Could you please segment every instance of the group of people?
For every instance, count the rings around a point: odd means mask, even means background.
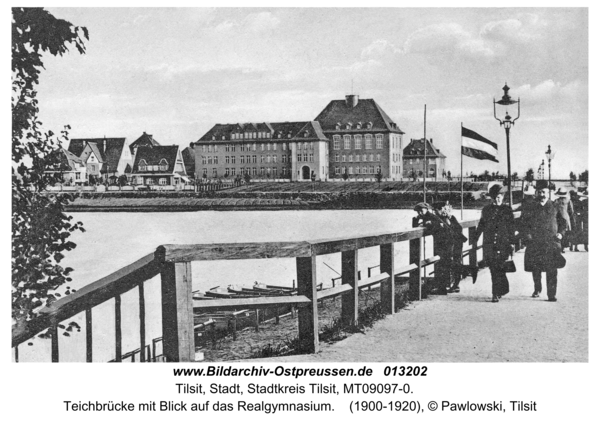
[[[543,180],[524,191],[524,198],[520,207],[521,218],[515,221],[511,207],[503,203],[506,187],[493,184],[489,190],[490,204],[484,207],[476,230],[474,244],[483,234],[483,262],[490,270],[492,281],[492,302],[497,302],[510,291],[506,273],[516,270],[511,258],[516,243],[521,242],[526,247],[524,270],[532,273],[534,284],[533,298],[538,298],[542,292],[542,273],[546,273],[547,298],[551,302],[556,302],[558,269],[565,266],[563,254],[566,248],[576,252],[581,244],[588,252],[588,213],[587,190],[582,192],[558,190],[554,192],[555,200],[549,199],[555,185]],[[451,206],[447,203],[436,203],[431,207],[425,203],[419,203],[414,208],[418,215],[413,220],[413,227],[424,226],[434,239],[434,253],[441,258],[436,266],[435,275],[430,294],[444,294],[458,292],[460,280],[470,273],[475,283],[478,268],[463,265],[463,243],[467,240],[462,233],[462,226],[451,213]]]

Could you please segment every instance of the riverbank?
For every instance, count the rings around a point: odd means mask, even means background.
[[[376,189],[372,186],[355,183],[350,186],[337,184],[319,186],[321,190],[312,191],[310,186],[305,183],[293,188],[289,185],[253,185],[220,191],[201,192],[115,192],[71,195],[72,200],[67,207],[67,211],[74,212],[177,212],[215,210],[219,211],[244,210],[333,210],[356,209],[412,209],[415,203],[424,201],[422,191],[394,189],[391,185]],[[465,209],[480,209],[488,203],[484,193],[485,186],[471,186],[472,190],[463,192],[463,200]],[[449,201],[456,209],[461,207],[461,192],[441,190],[437,189],[427,191],[427,201],[431,203],[439,201]],[[514,203],[519,202],[521,197],[521,191],[513,192]]]
[[[303,200],[299,197],[287,199],[263,198],[259,197],[249,198],[175,198],[118,198],[112,197],[90,198],[76,198],[65,208],[69,212],[178,212],[201,211],[230,211],[267,210],[271,211],[286,210],[382,209],[412,209],[415,203],[422,201],[422,197],[409,199],[384,197],[376,194],[368,195],[353,195],[349,197],[323,197],[316,199]],[[484,200],[469,200],[464,203],[465,209],[480,209],[490,201]],[[448,200],[445,196],[441,195],[428,201],[433,202]],[[455,208],[460,208],[460,201],[450,201]]]

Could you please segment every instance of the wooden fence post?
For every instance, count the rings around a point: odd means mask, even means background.
[[[307,306],[298,307],[298,321],[300,348],[303,353],[316,353],[319,349],[317,294],[316,271],[316,255],[309,257],[300,257],[296,258],[298,289],[298,295],[306,296],[312,302]]]
[[[410,240],[409,247],[409,255],[410,259],[409,264],[417,264],[417,269],[411,272],[409,278],[409,290],[411,299],[415,300],[422,300],[421,281],[421,238],[420,238]]]
[[[394,250],[394,243],[380,245],[380,273],[388,273],[391,277],[386,281],[382,281],[380,288],[380,299],[384,313],[389,314],[395,314],[395,281]]]
[[[162,264],[161,273],[162,311],[163,354],[168,362],[174,362],[195,361],[195,349],[192,294],[192,275],[190,262],[175,263],[166,262]]]
[[[342,284],[348,284],[352,286],[352,291],[347,294],[342,296],[342,321],[346,324],[356,325],[358,321],[358,312],[359,308],[358,303],[358,272],[357,268],[358,254],[358,250],[342,251]]]

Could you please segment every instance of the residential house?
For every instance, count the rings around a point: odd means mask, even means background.
[[[71,153],[82,159],[86,166],[88,175],[106,181],[115,180],[120,176],[130,173],[133,162],[133,158],[126,138],[80,138],[71,140],[68,149]]]
[[[431,178],[435,180],[441,178],[445,168],[445,160],[446,156],[438,149],[433,145],[433,139],[423,140],[425,139],[412,139],[403,152],[403,163],[404,167],[403,174],[404,178],[422,177],[424,168],[424,160],[426,160],[427,178]],[[424,144],[426,148],[424,152]]]
[[[45,173],[53,175],[61,180],[64,184],[82,184],[87,181],[87,176],[86,165],[83,160],[62,147],[53,152],[58,156],[52,169],[47,169]]]
[[[180,147],[177,145],[167,146],[156,145],[152,146],[138,146],[136,150],[135,158],[131,175],[133,185],[146,185],[171,186],[182,187],[184,183],[189,182]]]

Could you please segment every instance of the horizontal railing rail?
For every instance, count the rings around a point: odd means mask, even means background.
[[[290,307],[299,310],[299,331],[306,350],[312,352],[318,350],[317,301],[342,294],[342,317],[351,322],[356,321],[358,314],[358,290],[378,284],[381,286],[381,298],[387,313],[394,313],[394,280],[396,276],[409,275],[409,287],[417,298],[421,297],[421,268],[439,262],[439,256],[422,257],[420,239],[426,236],[425,228],[413,228],[399,232],[374,234],[350,238],[344,237],[292,242],[275,242],[167,245],[159,246],[153,254],[147,255],[135,262],[52,303],[39,311],[36,319],[12,327],[12,346],[16,347],[48,328],[52,338],[52,361],[58,361],[58,323],[85,311],[87,361],[92,361],[92,308],[111,299],[115,300],[115,361],[120,361],[123,355],[121,348],[121,295],[137,287],[139,291],[140,347],[135,352],[140,355],[138,361],[149,361],[146,341],[144,283],[160,274],[161,282],[163,321],[163,354],[167,360],[194,360],[194,310],[211,311],[252,310],[273,307]],[[293,296],[262,296],[240,299],[217,299],[194,301],[191,288],[191,261],[265,259],[268,258],[296,258],[298,294]],[[316,256],[342,253],[341,284],[318,292],[316,278]],[[368,278],[361,280],[357,269],[358,249],[380,246],[380,264],[368,268]],[[462,227],[469,230],[469,246],[463,252],[463,256],[468,256],[471,264],[477,264],[477,246],[474,237],[478,219],[460,222]],[[394,243],[410,242],[410,264],[397,268],[394,264]],[[371,269],[378,267],[381,273],[371,276]],[[153,341],[153,360],[156,355]]]

